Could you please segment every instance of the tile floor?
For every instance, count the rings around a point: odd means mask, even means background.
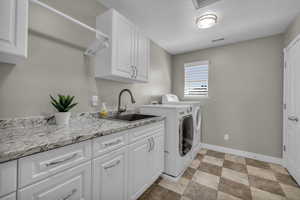
[[[300,200],[300,189],[299,187],[284,168],[278,165],[241,157],[203,149],[185,172],[182,178],[176,182],[171,182],[160,178],[141,196],[139,200]]]

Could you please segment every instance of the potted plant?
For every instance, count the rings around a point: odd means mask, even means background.
[[[50,95],[51,100],[51,104],[55,107],[58,112],[59,113],[55,113],[56,124],[59,125],[68,125],[69,123],[70,118],[71,114],[69,111],[79,103],[73,103],[74,97],[75,96],[66,95],[68,96],[61,95],[59,94],[57,99]]]

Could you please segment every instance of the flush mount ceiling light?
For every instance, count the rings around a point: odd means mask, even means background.
[[[216,25],[218,17],[214,14],[207,14],[203,15],[199,17],[197,17],[196,22],[196,26],[197,24],[198,28],[203,29],[209,28],[215,25]]]

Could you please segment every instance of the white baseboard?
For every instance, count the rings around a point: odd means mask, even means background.
[[[266,162],[278,164],[282,165],[283,164],[283,160],[282,158],[278,158],[255,153],[238,150],[230,148],[214,145],[202,143],[201,146],[202,148],[206,148],[207,149],[221,152],[235,155],[244,157],[258,160]]]

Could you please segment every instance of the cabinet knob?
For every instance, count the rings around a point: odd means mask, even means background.
[[[135,78],[135,67],[133,66],[131,66],[131,78]]]
[[[135,78],[137,78],[138,74],[138,69],[135,65]]]

